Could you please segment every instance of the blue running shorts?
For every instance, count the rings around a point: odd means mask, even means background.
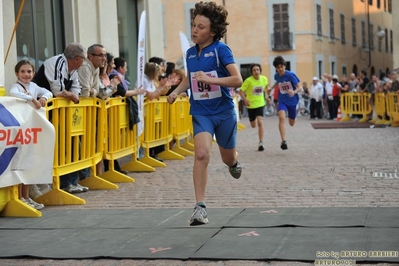
[[[291,119],[295,120],[297,115],[297,105],[291,106],[286,105],[285,103],[279,102],[278,105],[278,112],[282,110],[288,113],[288,117]]]
[[[214,115],[205,116],[199,115],[193,115],[192,117],[194,133],[194,136],[199,133],[203,132],[207,132],[216,137],[216,141],[220,147],[226,149],[230,149],[235,148],[236,144],[237,126],[237,119],[234,107],[221,113]]]

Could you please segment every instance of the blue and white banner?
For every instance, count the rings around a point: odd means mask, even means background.
[[[138,39],[138,43],[137,66],[137,81],[136,83],[138,87],[143,85],[144,74],[145,62],[146,64],[145,57],[145,44],[146,22],[146,12],[142,11],[140,19],[139,28]],[[140,121],[137,125],[137,137],[141,136],[144,130],[144,95],[138,95],[137,97],[138,109],[138,113]]]
[[[0,97],[0,187],[6,187],[22,183],[25,184],[41,184],[52,183],[52,177],[55,137],[55,131],[53,126],[47,119],[45,115],[45,109],[43,108],[36,110],[25,100],[13,97]]]

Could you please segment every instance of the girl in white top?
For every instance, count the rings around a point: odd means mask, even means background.
[[[46,89],[38,86],[37,84],[31,81],[33,78],[35,73],[34,66],[30,61],[26,60],[21,60],[16,64],[15,69],[15,73],[17,77],[17,82],[11,88],[9,92],[10,95],[19,98],[24,99],[32,103],[35,108],[38,109],[45,106],[48,99],[53,97],[52,93]]]
[[[39,109],[45,106],[47,100],[53,96],[51,92],[44,88],[38,86],[38,85],[31,81],[33,78],[35,73],[34,66],[30,61],[26,60],[21,60],[16,64],[15,69],[15,73],[17,77],[17,82],[10,88],[9,95],[26,100],[33,103],[34,108]],[[31,199],[29,195],[30,185],[20,184],[19,187],[19,196],[21,201],[38,210],[44,208],[44,205],[36,202]]]

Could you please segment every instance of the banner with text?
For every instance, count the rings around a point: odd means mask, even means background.
[[[145,57],[145,43],[146,21],[146,12],[142,11],[140,19],[138,38],[138,44],[137,67],[137,88],[143,85],[144,74],[145,62],[146,64]],[[138,95],[137,98],[139,117],[140,121],[137,125],[137,135],[139,136],[143,133],[144,129],[144,114],[143,116],[144,108],[144,95]]]
[[[43,184],[52,183],[52,174],[54,153],[55,133],[54,127],[47,119],[45,115],[45,109],[43,108],[36,110],[25,100],[20,99],[13,97],[0,97],[0,187],[6,187],[22,183],[25,184]]]

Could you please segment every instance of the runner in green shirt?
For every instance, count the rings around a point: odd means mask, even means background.
[[[259,143],[258,146],[258,151],[264,151],[263,142],[264,128],[263,124],[264,110],[267,100],[270,104],[270,99],[268,96],[269,87],[267,76],[261,75],[262,69],[260,64],[251,64],[250,68],[252,75],[245,80],[242,85],[238,92],[248,110],[248,115],[252,129],[258,126]]]

